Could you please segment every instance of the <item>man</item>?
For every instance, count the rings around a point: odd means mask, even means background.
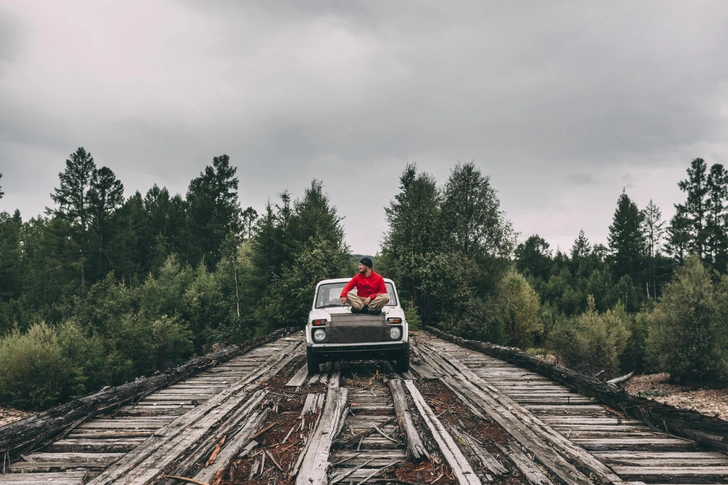
[[[347,304],[351,306],[352,313],[362,313],[376,315],[381,314],[381,309],[389,302],[389,298],[384,281],[381,275],[372,270],[373,264],[372,260],[368,257],[363,257],[360,261],[358,267],[358,272],[347,284],[343,289],[340,296],[342,304]],[[352,291],[356,287],[356,294]]]

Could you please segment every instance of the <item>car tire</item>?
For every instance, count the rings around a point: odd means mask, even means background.
[[[320,365],[319,367],[320,362],[318,358],[314,353],[307,349],[307,363],[308,375],[312,375],[316,374],[320,372]]]
[[[409,371],[409,362],[410,358],[409,353],[409,347],[396,352],[395,357],[395,361],[394,370],[399,373],[403,373]]]

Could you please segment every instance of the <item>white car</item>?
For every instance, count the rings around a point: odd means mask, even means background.
[[[309,374],[319,373],[319,364],[326,361],[343,360],[355,360],[373,358],[391,361],[396,372],[406,372],[409,368],[409,353],[408,326],[404,312],[400,305],[395,285],[390,279],[384,278],[385,285],[390,300],[379,315],[353,314],[350,307],[341,303],[340,293],[351,278],[325,279],[317,284],[313,303],[306,327],[307,362]]]

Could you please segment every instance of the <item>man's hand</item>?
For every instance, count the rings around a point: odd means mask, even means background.
[[[364,304],[367,305],[372,301],[372,298],[370,297],[366,297],[364,300]]]
[[[340,297],[341,303],[344,304],[346,303],[346,297]]]

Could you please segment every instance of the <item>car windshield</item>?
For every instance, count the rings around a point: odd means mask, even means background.
[[[315,301],[315,308],[339,307],[343,306],[340,299],[340,295],[347,282],[340,282],[338,283],[333,283],[323,284],[319,286]],[[396,306],[397,304],[396,295],[393,286],[390,282],[384,282],[390,299],[387,306]],[[352,291],[356,292],[356,288]]]

